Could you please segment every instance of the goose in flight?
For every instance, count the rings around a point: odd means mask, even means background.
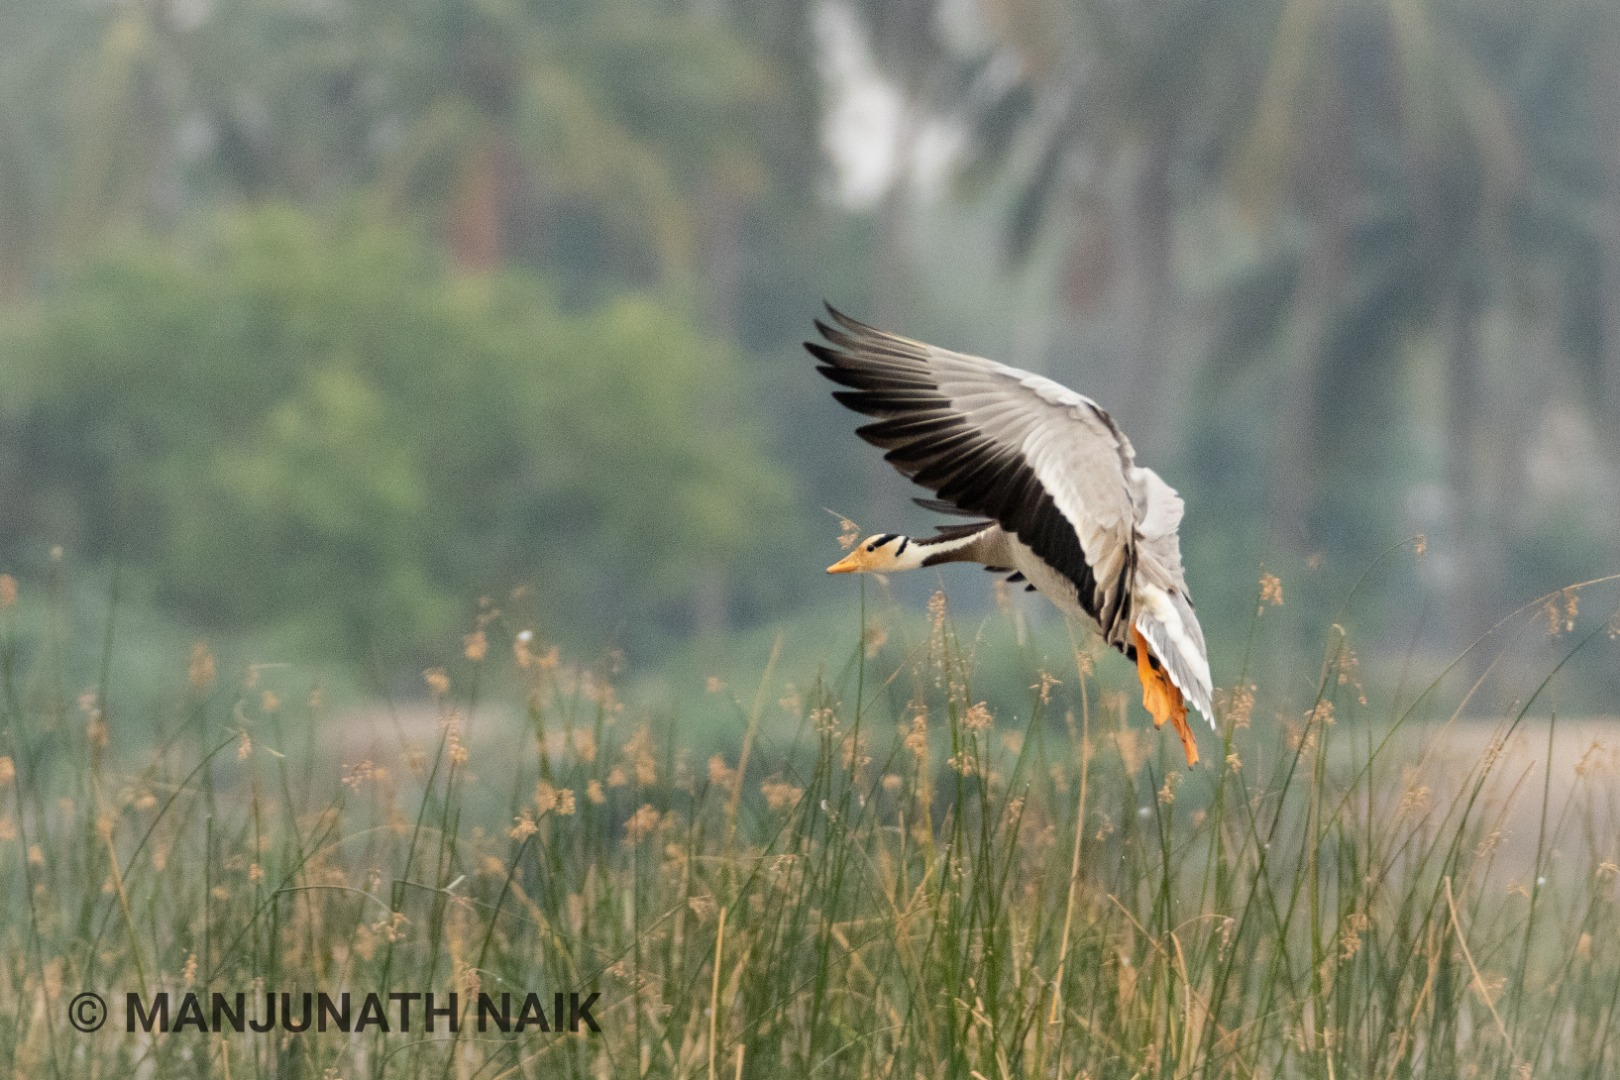
[[[1172,722],[1190,765],[1200,757],[1187,717],[1189,703],[1214,725],[1206,647],[1185,583],[1178,532],[1184,501],[1155,471],[1134,464],[1134,447],[1098,404],[1040,375],[885,333],[827,307],[832,324],[815,321],[825,342],[805,342],[821,373],[846,389],[833,393],[838,402],[877,420],[856,430],[862,439],[886,451],[885,460],[938,498],[915,500],[927,509],[986,520],[948,527],[925,539],[886,532],[866,538],[828,573],[894,572],[956,561],[977,562],[1047,596],[1061,611],[1078,617],[1136,664],[1145,706],[1158,726]]]

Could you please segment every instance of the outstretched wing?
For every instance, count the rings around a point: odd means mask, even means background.
[[[1186,592],[1186,587],[1180,549],[1179,528],[1184,512],[1184,503],[1179,494],[1152,469],[1134,465],[1130,472],[1134,501],[1138,513],[1137,532],[1139,565],[1152,572],[1156,583]]]
[[[1096,619],[1107,641],[1123,645],[1130,625],[1130,585],[1137,558],[1138,534],[1133,488],[1134,451],[1111,417],[1091,400],[1041,376],[995,362],[945,350],[873,329],[828,307],[835,326],[816,321],[826,343],[806,342],[823,375],[846,388],[834,397],[856,411],[879,419],[858,429],[860,437],[881,449],[898,471],[964,513],[992,518],[1075,584],[1081,605]]]

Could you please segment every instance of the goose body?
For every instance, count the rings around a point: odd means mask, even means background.
[[[986,519],[943,528],[927,539],[886,533],[867,538],[828,572],[893,572],[957,561],[977,562],[1025,582],[1136,662],[1146,705],[1158,726],[1170,719],[1192,764],[1198,760],[1197,743],[1185,719],[1189,703],[1213,723],[1211,683],[1204,640],[1184,579],[1178,531],[1184,502],[1153,470],[1136,465],[1132,445],[1107,413],[1092,400],[1039,375],[981,358],[956,353],[874,329],[828,307],[832,323],[815,322],[825,341],[805,343],[825,376],[845,388],[833,394],[842,404],[877,420],[856,430],[860,438],[881,448],[898,471],[938,496],[917,502],[932,510]]]

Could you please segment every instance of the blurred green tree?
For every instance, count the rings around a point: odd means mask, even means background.
[[[972,129],[962,172],[969,188],[998,195],[1011,187],[1004,231],[1005,250],[1018,262],[1055,237],[1063,267],[1057,298],[1072,325],[1087,324],[1098,341],[1090,385],[1132,431],[1140,451],[1159,461],[1178,451],[1196,363],[1189,326],[1200,317],[1181,237],[1190,219],[1207,223],[1218,196],[1218,165],[1252,104],[1274,14],[1274,0],[1219,4],[1181,0],[1149,5],[1120,5],[1101,0],[1012,0],[987,7],[988,47],[971,52],[964,79],[951,89],[946,106],[964,115]]]
[[[269,206],[222,217],[182,251],[132,242],[89,264],[40,301],[8,318],[0,487],[14,499],[0,530],[0,551],[16,566],[50,539],[91,557],[116,559],[154,577],[162,595],[204,625],[274,629],[327,649],[442,645],[477,597],[528,584],[558,635],[563,627],[620,628],[622,642],[643,645],[660,631],[723,619],[733,594],[762,586],[788,482],[764,450],[746,408],[748,388],[734,353],[698,330],[682,304],[635,294],[565,313],[550,290],[523,274],[458,276],[398,231],[358,226],[332,228],[290,208]]]

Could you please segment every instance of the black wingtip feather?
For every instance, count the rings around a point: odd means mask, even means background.
[[[845,314],[824,301],[830,316],[845,329],[862,337],[875,336],[881,336],[881,332],[870,326]]]
[[[962,517],[971,517],[976,515],[944,500],[924,497],[916,497],[912,499],[916,505],[933,512]]]
[[[818,360],[830,366],[841,366],[838,361],[847,359],[843,354],[831,348],[824,343],[807,341],[803,343],[805,350]]]

